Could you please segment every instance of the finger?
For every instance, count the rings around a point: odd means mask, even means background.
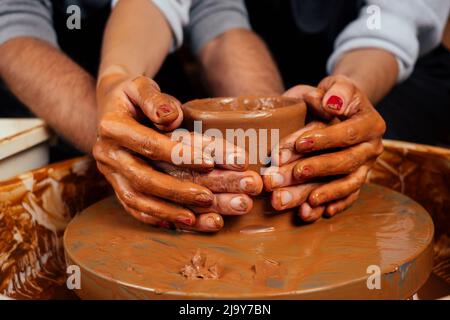
[[[323,109],[322,102],[323,97],[325,93],[323,89],[305,85],[299,85],[290,89],[283,94],[283,96],[298,98],[303,99],[307,105],[309,110],[318,117],[326,120],[330,120],[333,116],[325,110]]]
[[[277,188],[290,186],[295,185],[299,183],[293,175],[293,170],[296,165],[298,161],[295,161],[280,167],[274,167],[274,166],[267,168],[264,172],[263,179],[262,177],[265,190],[270,192]]]
[[[301,154],[297,153],[295,150],[295,143],[298,138],[303,134],[313,129],[323,128],[326,127],[326,124],[317,121],[313,121],[308,124],[303,128],[282,139],[281,140],[278,146],[272,149],[271,166],[282,166],[286,164],[290,163],[300,158]],[[272,151],[277,150],[278,147],[279,153]]]
[[[349,195],[348,197],[338,201],[332,203],[327,206],[326,211],[326,216],[328,217],[332,217],[338,213],[342,212],[357,200],[359,196],[360,190],[357,191]]]
[[[312,207],[306,202],[301,205],[299,209],[298,214],[301,219],[306,222],[314,222],[318,220],[323,214],[325,210],[325,206]]]
[[[168,137],[140,124],[132,117],[121,114],[109,114],[103,118],[100,124],[99,133],[101,137],[110,139],[119,145],[136,152],[152,160],[159,160],[169,162],[173,162],[177,159],[188,160],[178,163],[182,166],[208,170],[214,167],[214,160],[193,147],[188,148],[179,142],[172,140]]]
[[[308,198],[311,192],[321,184],[315,183],[310,183],[308,184],[303,184],[294,186],[279,188],[274,190],[271,197],[271,203],[274,209],[279,211],[292,208],[297,207],[304,203]]]
[[[344,198],[355,192],[360,189],[365,182],[368,173],[371,166],[367,164],[357,169],[356,171],[343,178],[332,181],[326,184],[322,185],[316,189],[309,195],[308,202],[314,207],[333,201]]]
[[[172,226],[171,225],[168,221],[164,221],[160,219],[136,210],[126,205],[126,203],[121,200],[118,196],[116,191],[116,195],[117,199],[121,204],[125,210],[129,213],[136,219],[144,223],[152,225],[158,227],[166,228],[170,228]],[[107,176],[111,171],[108,169],[104,169],[108,167],[107,166],[103,166],[98,163],[96,164],[98,165],[100,172],[101,172],[105,175],[106,179],[111,183],[112,182],[108,180],[109,175]]]
[[[245,171],[248,167],[248,156],[245,150],[219,137],[209,136],[204,135],[194,132],[195,133],[180,134],[180,140],[183,144],[193,146],[197,149],[203,150],[203,153],[213,159],[216,167],[230,170],[241,171]]]
[[[220,194],[215,194],[215,200],[212,206],[207,208],[197,207],[189,207],[196,213],[214,212],[223,215],[243,215],[251,211],[253,207],[253,203],[252,199],[248,196],[244,194],[218,193]]]
[[[97,165],[101,171],[113,187],[118,198],[122,203],[146,216],[150,216],[165,221],[181,223],[190,226],[195,223],[195,215],[189,210],[184,208],[151,196],[146,196],[134,190],[129,182],[122,176],[112,171],[106,166],[100,163]]]
[[[152,195],[173,201],[179,203],[200,206],[211,206],[215,196],[206,188],[188,181],[181,181],[169,175],[156,171],[144,161],[133,156],[124,150],[114,148],[98,142],[94,149],[97,160],[106,164],[116,172],[123,175],[131,184],[133,188],[147,195]]]
[[[321,150],[326,149],[351,146],[365,141],[369,141],[381,137],[385,129],[385,123],[377,113],[371,113],[352,118],[324,128],[311,130],[300,136],[297,140],[295,145],[296,151],[301,153]]]
[[[326,92],[323,97],[322,104],[325,110],[331,114],[338,116],[350,117],[359,112],[366,105],[371,105],[367,97],[359,90],[355,84],[345,77],[339,76],[330,76],[321,81],[318,87],[322,89]]]
[[[358,111],[361,104],[361,99],[362,97],[354,84],[350,82],[347,78],[338,76],[331,76],[324,79],[319,83],[318,88],[322,89],[326,92],[323,97],[322,104],[325,110],[334,115],[345,115],[350,116],[354,114]]]
[[[207,173],[199,173],[194,176],[194,182],[207,188],[215,193],[242,193],[255,196],[261,193],[263,186],[262,180],[260,175],[253,171],[239,172],[216,169]]]
[[[223,218],[219,214],[215,213],[204,213],[206,214],[201,214],[196,217],[196,223],[192,227],[188,227],[183,225],[176,224],[177,228],[184,230],[212,233],[213,232],[217,232],[223,228],[224,224]]]
[[[171,222],[161,220],[154,217],[138,211],[129,207],[125,204],[119,200],[119,201],[126,211],[137,220],[146,224],[152,225],[152,226],[166,229],[170,229],[172,226]]]
[[[228,170],[243,171],[247,170],[249,162],[248,156],[245,150],[231,143],[224,139],[217,138],[204,148],[204,152],[209,155],[212,155],[217,167]]]
[[[146,116],[154,123],[158,125],[163,129],[172,129],[172,130],[180,125],[182,120],[182,114],[181,105],[179,101],[173,97],[162,93],[156,83],[152,79],[143,76],[139,76],[128,84],[124,89],[125,92],[132,103],[140,107]]]
[[[372,140],[374,141],[362,143],[344,150],[303,159],[297,161],[292,173],[296,180],[301,181],[305,181],[317,177],[322,177],[335,175],[346,174],[353,172],[370,160],[375,159],[380,153],[382,149],[381,141],[377,140]]]
[[[155,162],[154,165],[161,170],[167,173],[171,176],[183,181],[189,181],[204,187],[215,193],[242,193],[254,196],[260,194],[263,187],[263,183],[260,175],[253,171],[244,171],[244,172],[215,169],[209,172],[203,173],[181,168],[162,162]]]

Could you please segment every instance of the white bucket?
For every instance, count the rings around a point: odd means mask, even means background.
[[[25,172],[47,165],[49,161],[49,153],[48,142],[51,136],[50,132],[43,121],[39,119],[29,118],[4,118],[0,120],[0,180],[4,180]]]

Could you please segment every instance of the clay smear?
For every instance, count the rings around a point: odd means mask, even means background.
[[[196,254],[192,257],[190,263],[186,264],[180,271],[181,275],[182,275],[188,279],[212,279],[216,280],[220,278],[220,269],[217,264],[207,265],[207,256],[199,250],[197,250]]]

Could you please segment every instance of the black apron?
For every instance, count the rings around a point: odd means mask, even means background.
[[[358,0],[246,0],[247,7],[252,27],[267,43],[279,67],[286,87],[291,87],[300,83],[315,85],[326,75],[326,61],[333,51],[333,45],[336,38],[346,25],[357,17],[363,2]]]

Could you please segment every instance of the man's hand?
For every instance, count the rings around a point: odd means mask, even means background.
[[[193,143],[172,140],[167,136],[142,124],[141,121],[148,117],[159,131],[172,131],[181,124],[183,118],[180,103],[174,98],[161,92],[157,84],[149,78],[141,76],[131,80],[121,73],[113,73],[103,77],[98,86],[97,95],[99,110],[98,139],[93,151],[99,169],[112,185],[119,200],[127,211],[142,222],[169,228],[173,223],[179,228],[207,232],[219,231],[223,225],[222,215],[236,215],[248,213],[252,207],[252,200],[247,196],[261,193],[262,185],[261,178],[255,173],[246,170],[247,164],[230,163],[229,158],[246,157],[244,150],[228,148],[222,149],[233,153],[221,155],[229,161],[215,168],[214,152],[206,152],[205,148],[208,144],[208,139],[201,137],[200,149]],[[187,148],[178,148],[180,144],[188,144],[191,158],[201,160],[183,164],[181,168],[171,165],[174,147],[184,152]]]
[[[331,76],[324,79],[317,88],[300,85],[286,91],[285,96],[303,98],[312,113],[324,122],[313,121],[304,128],[280,141],[280,153],[273,156],[273,166],[264,177],[264,184],[267,191],[272,191],[272,206],[278,210],[299,207],[299,217],[305,221],[311,222],[317,220],[324,214],[330,217],[344,210],[356,200],[370,168],[376,159],[383,152],[382,137],[385,131],[385,123],[364,93],[348,78],[341,76]]]

